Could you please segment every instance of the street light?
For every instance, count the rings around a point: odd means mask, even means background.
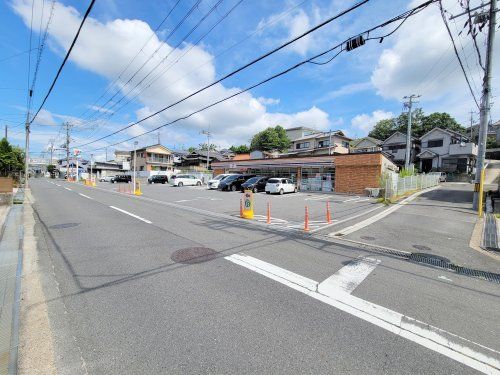
[[[133,188],[135,192],[136,180],[136,150],[138,143],[138,141],[134,141],[134,160],[133,162],[134,166],[133,173]]]

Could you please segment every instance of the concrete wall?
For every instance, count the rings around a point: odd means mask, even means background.
[[[341,155],[335,156],[335,192],[347,193],[364,194],[366,188],[375,188],[379,186],[379,180],[382,169],[382,160],[383,156],[379,153],[372,154],[357,154]]]

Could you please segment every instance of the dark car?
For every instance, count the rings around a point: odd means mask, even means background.
[[[132,177],[129,175],[115,175],[111,180],[112,183],[120,183],[122,182],[127,183],[132,181]]]
[[[218,190],[225,191],[236,191],[241,190],[241,185],[248,180],[256,175],[252,175],[248,174],[249,175],[235,175],[229,176],[225,178],[219,183]]]
[[[168,183],[168,176],[166,175],[155,175],[148,178],[148,183],[151,184],[159,183],[163,184]]]
[[[256,176],[251,178],[245,182],[241,185],[241,191],[244,192],[244,190],[251,190],[255,193],[265,191],[265,187],[269,177]]]

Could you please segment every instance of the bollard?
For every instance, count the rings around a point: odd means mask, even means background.
[[[243,218],[243,202],[241,198],[240,201],[240,217]]]
[[[304,227],[304,231],[309,231],[309,215],[308,206],[305,206],[305,216]]]
[[[331,222],[330,204],[330,203],[328,200],[326,203],[326,220],[329,225]]]
[[[266,223],[269,224],[271,223],[270,206],[270,202],[268,202],[267,205],[267,214]]]
[[[138,181],[136,181],[136,185],[134,191],[134,195],[138,196],[142,195],[142,192],[140,186],[140,182]]]

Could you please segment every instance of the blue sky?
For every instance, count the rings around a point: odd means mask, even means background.
[[[177,100],[355,3],[347,0],[242,1],[224,0],[177,49],[173,49],[191,29],[219,0],[202,0],[175,33],[170,33],[197,0],[181,0],[155,35],[153,31],[174,5],[175,0],[142,2],[132,1],[97,0],[72,54],[44,108],[34,123],[32,131],[32,151],[45,151],[51,139],[58,145],[62,144],[61,122],[68,121],[74,124],[73,145],[82,144],[116,130]],[[192,118],[162,129],[160,135],[163,144],[177,148],[195,146],[204,140],[200,130],[210,128],[215,143],[222,147],[248,142],[252,135],[268,126],[310,126],[320,130],[341,129],[353,138],[365,135],[377,121],[401,113],[403,95],[421,94],[420,105],[425,112],[442,111],[449,112],[465,125],[474,104],[456,60],[436,4],[411,18],[393,35],[380,44],[373,41],[351,52],[343,53],[327,65],[306,65],[288,74]],[[136,135],[202,107],[332,46],[347,38],[384,21],[423,1],[372,0],[365,5],[223,83],[143,123],[111,137],[81,148],[103,159],[105,147]],[[28,56],[32,0],[11,0],[0,3],[0,46],[0,124],[9,126],[9,140],[20,145],[24,144],[23,122],[26,110],[26,88],[28,84]],[[75,33],[88,2],[76,1],[56,1],[37,77],[33,107],[37,109]],[[458,37],[464,19],[449,23],[478,97],[480,88],[480,72],[471,42],[465,33]],[[34,0],[32,47],[36,48],[47,24],[52,4],[52,0]],[[192,44],[235,5],[235,9],[198,46]],[[459,0],[448,0],[443,3],[452,14],[460,11]],[[156,143],[157,133],[137,138],[140,145]],[[132,141],[107,148],[110,156],[115,149],[131,149]],[[31,52],[31,82],[37,58],[37,49]],[[146,63],[130,83],[125,83],[142,64]],[[158,68],[139,85],[140,80],[158,64]],[[497,120],[498,110],[493,106],[493,121]],[[370,36],[390,31],[390,27]],[[329,55],[317,61],[328,60]],[[105,92],[103,99],[96,101]]]

